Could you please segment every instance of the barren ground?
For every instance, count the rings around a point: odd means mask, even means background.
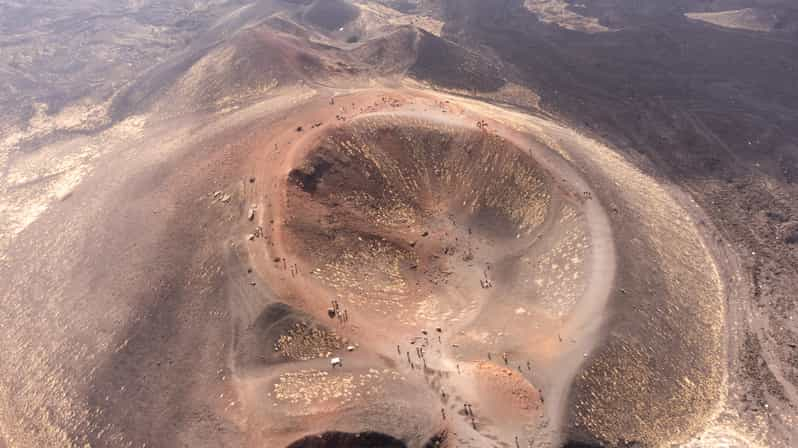
[[[0,1],[1,86],[0,137],[0,447],[66,446],[471,447],[638,446],[793,446],[798,389],[793,296],[798,230],[794,198],[796,165],[793,11],[789,5],[718,1],[696,7],[615,1],[439,2],[294,1],[31,5]]]

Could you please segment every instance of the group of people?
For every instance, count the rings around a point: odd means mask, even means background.
[[[345,309],[342,310],[339,302],[335,298],[331,302],[331,306],[328,310],[328,314],[330,318],[337,318],[340,324],[346,323],[349,319],[348,315],[348,311]]]

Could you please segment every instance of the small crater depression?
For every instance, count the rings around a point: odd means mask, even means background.
[[[322,434],[309,436],[305,437],[290,444],[287,448],[406,448],[406,444],[397,439],[385,434],[374,432],[351,433],[330,431]]]

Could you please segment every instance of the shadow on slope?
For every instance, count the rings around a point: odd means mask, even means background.
[[[287,448],[406,448],[406,445],[401,441],[385,434],[373,432],[352,433],[338,432],[332,431],[317,435],[307,436],[289,445]]]

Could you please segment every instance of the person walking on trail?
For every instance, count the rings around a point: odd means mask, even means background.
[[[441,408],[441,412],[443,420],[446,420],[446,416],[445,409],[443,408]]]

